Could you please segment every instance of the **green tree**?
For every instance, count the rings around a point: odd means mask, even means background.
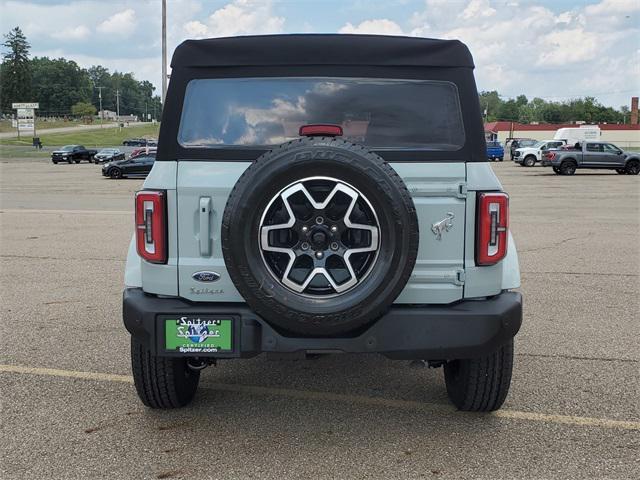
[[[513,100],[509,100],[505,102],[501,102],[498,108],[497,115],[499,120],[513,121],[517,121],[519,117],[519,105]]]
[[[83,118],[87,122],[92,121],[93,117],[96,113],[96,109],[94,105],[89,102],[78,102],[72,106],[71,111],[73,115]]]
[[[16,27],[4,36],[5,40],[2,45],[6,50],[3,55],[2,67],[0,71],[0,82],[1,106],[3,111],[11,111],[11,104],[14,102],[25,102],[32,101],[31,94],[31,75],[29,57],[30,45],[19,27]]]
[[[619,112],[620,116],[622,117],[621,122],[626,124],[630,123],[630,110],[629,106],[625,105],[624,105],[620,107]]]
[[[46,57],[35,57],[32,61],[33,90],[40,103],[40,112],[44,115],[52,115],[63,116],[71,114],[71,107],[78,102],[91,102],[93,89],[87,71],[79,67],[74,61],[70,61],[63,58],[53,59]]]
[[[116,110],[115,88],[113,86],[112,76],[108,69],[100,65],[90,67],[87,71],[93,89],[92,98],[92,103],[98,108],[100,108],[100,93],[102,96],[102,109],[114,111]]]
[[[520,95],[516,97],[515,103],[517,104],[518,108],[528,104],[528,100],[526,96],[524,95]]]
[[[497,115],[499,107],[502,102],[497,91],[484,91],[479,93],[479,96],[481,109],[484,113],[486,110],[486,114],[485,121],[494,121],[498,119]]]

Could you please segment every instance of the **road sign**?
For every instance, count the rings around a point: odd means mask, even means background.
[[[33,118],[31,119],[18,119],[17,124],[18,129],[22,132],[34,132],[35,123]]]
[[[35,137],[36,133],[35,122],[35,109],[39,108],[39,103],[35,102],[18,102],[12,103],[12,107],[17,110],[17,127],[18,137],[20,137],[20,133],[28,133]]]
[[[12,108],[15,109],[39,109],[39,103],[37,102],[30,102],[32,103],[26,102],[18,102],[16,103],[12,103]]]

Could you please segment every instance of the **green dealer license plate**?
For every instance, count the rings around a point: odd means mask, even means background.
[[[208,317],[192,316],[183,316],[176,318],[164,320],[165,342],[165,350],[183,353],[209,353],[228,352],[232,351],[232,343],[233,339],[232,332],[233,320]]]

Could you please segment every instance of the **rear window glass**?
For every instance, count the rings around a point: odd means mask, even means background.
[[[306,77],[302,78],[259,78],[193,79],[187,86],[178,138],[180,144],[187,148],[244,147],[255,147],[275,145],[298,137],[300,127],[307,124],[333,124],[342,126],[345,139],[378,148],[401,149],[458,150],[464,145],[464,130],[457,89],[451,82],[419,80]]]

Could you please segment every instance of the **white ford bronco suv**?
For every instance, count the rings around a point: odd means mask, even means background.
[[[365,35],[275,35],[186,41],[177,48],[172,60],[172,76],[164,109],[155,165],[135,199],[135,234],[128,253],[123,304],[124,323],[131,336],[132,367],[136,389],[143,403],[152,408],[184,407],[195,395],[202,367],[224,360],[254,357],[264,352],[307,354],[328,353],[379,353],[391,359],[427,361],[433,367],[443,366],[447,393],[460,410],[489,411],[500,408],[509,390],[513,360],[513,339],[523,321],[521,298],[518,259],[509,228],[509,199],[489,166],[471,54],[460,41]]]

